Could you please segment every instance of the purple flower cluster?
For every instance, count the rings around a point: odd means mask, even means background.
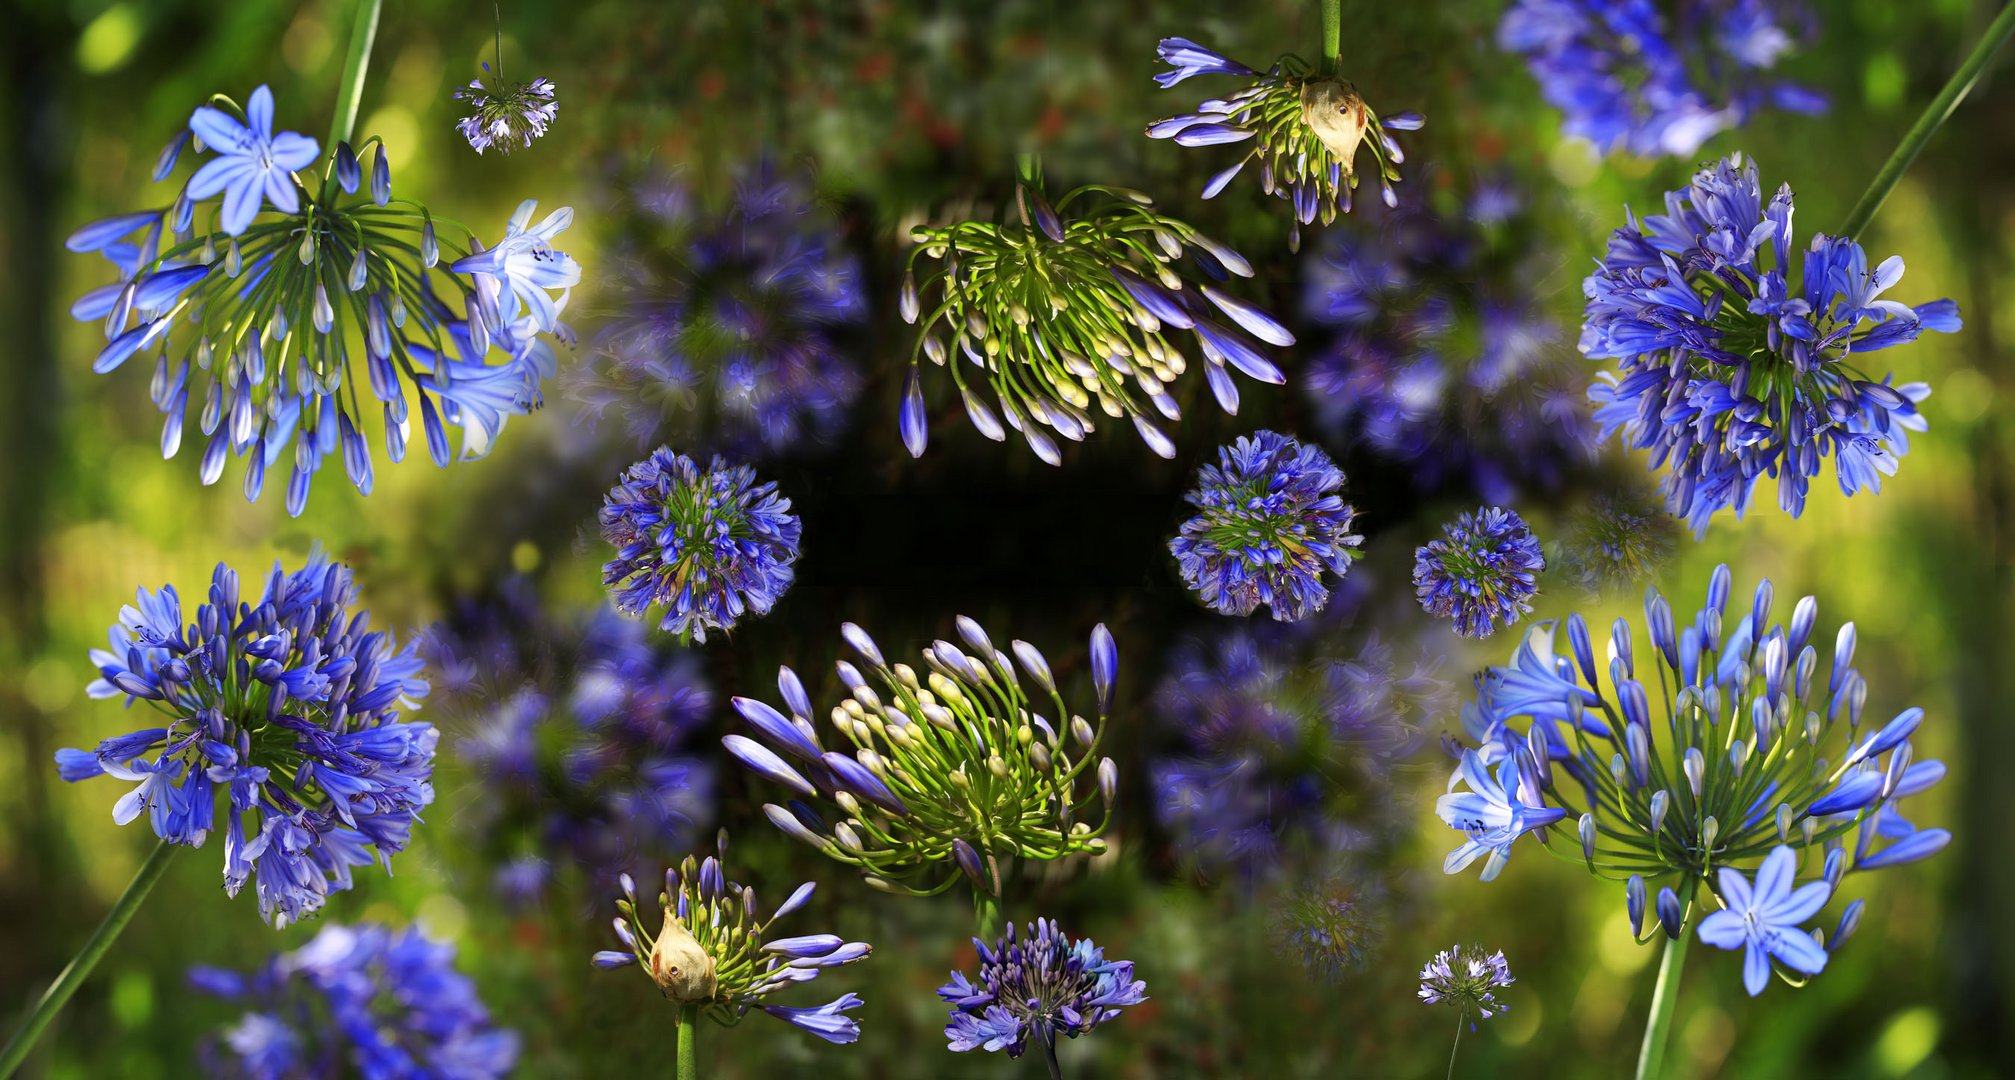
[[[1913,307],[1879,297],[1903,276],[1902,258],[1892,256],[1871,271],[1863,248],[1851,239],[1818,234],[1804,250],[1797,279],[1793,278],[1792,191],[1786,184],[1766,203],[1754,163],[1737,154],[1702,168],[1688,188],[1667,193],[1665,214],[1634,219],[1613,234],[1600,269],[1583,283],[1588,307],[1580,348],[1590,359],[1619,361],[1589,392],[1605,437],[1620,430],[1629,445],[1650,451],[1652,466],[1668,468],[1664,489],[1672,512],[1703,533],[1718,510],[1746,513],[1755,485],[1767,475],[1778,480],[1779,507],[1795,517],[1804,510],[1809,482],[1830,455],[1843,494],[1877,489],[1908,449],[1907,432],[1926,429],[1917,405],[1931,392],[1922,382],[1898,386],[1863,371],[1859,356],[1915,340],[1922,331],[1954,332],[1961,327],[1956,304],[1946,299]]]
[[[258,1080],[354,1075],[371,1080],[426,1078],[489,1080],[509,1075],[518,1061],[519,1039],[514,1031],[496,1026],[470,979],[455,969],[455,946],[433,941],[411,927],[399,933],[377,924],[355,926],[327,925],[303,947],[276,956],[250,974],[205,967],[190,969],[189,982],[199,991],[244,1004],[250,1011],[202,1045],[199,1061],[206,1076]]]
[[[1499,47],[1524,57],[1547,102],[1564,112],[1564,133],[1589,140],[1605,153],[1620,146],[1637,155],[1687,157],[1714,134],[1739,127],[1767,106],[1810,115],[1826,111],[1826,99],[1812,90],[1768,76],[1781,58],[1815,36],[1815,23],[1803,0],[1538,0],[1517,0],[1506,11],[1497,31]]]
[[[1532,284],[1542,276],[1532,257],[1545,246],[1523,194],[1496,180],[1478,183],[1455,212],[1443,213],[1422,201],[1394,210],[1374,208],[1329,234],[1305,266],[1304,315],[1336,330],[1335,338],[1312,352],[1302,384],[1319,428],[1332,439],[1368,450],[1402,468],[1416,487],[1461,486],[1490,502],[1507,502],[1524,486],[1551,487],[1591,456],[1592,440],[1579,375],[1563,342],[1564,330],[1546,311]]]
[[[981,965],[976,982],[957,970],[937,993],[954,1007],[944,1033],[953,1052],[1006,1050],[1010,1057],[1021,1057],[1033,1037],[1053,1061],[1058,1036],[1076,1038],[1119,1016],[1123,1009],[1146,1001],[1145,982],[1135,979],[1131,961],[1105,959],[1104,951],[1088,938],[1069,939],[1052,920],[1038,918],[1018,940],[1013,923],[998,943],[974,939]]]
[[[1531,611],[1530,599],[1537,593],[1536,574],[1546,568],[1538,540],[1517,513],[1496,506],[1463,513],[1443,527],[1444,537],[1431,541],[1416,550],[1413,580],[1418,600],[1428,613],[1453,622],[1458,635],[1479,639],[1490,636],[1500,625],[1509,626]]]
[[[694,655],[652,641],[645,627],[603,606],[582,619],[560,617],[540,602],[527,581],[513,577],[490,601],[466,603],[430,633],[422,649],[438,674],[436,696],[460,730],[452,746],[478,777],[473,803],[457,814],[495,868],[495,885],[508,900],[525,903],[543,895],[558,866],[572,863],[597,880],[665,861],[693,844],[713,810],[714,767],[694,752],[694,739],[707,724],[714,697]]]
[[[1320,448],[1271,431],[1261,431],[1220,448],[1218,464],[1200,468],[1197,488],[1184,497],[1199,513],[1184,523],[1170,545],[1183,580],[1212,610],[1245,617],[1264,603],[1278,621],[1297,621],[1322,610],[1330,597],[1324,574],[1345,575],[1362,537],[1349,531],[1356,511],[1341,496],[1345,475]]]
[[[684,640],[706,641],[708,630],[731,630],[744,616],[766,614],[794,580],[793,566],[799,554],[801,525],[774,482],[759,484],[749,466],[730,466],[718,456],[704,471],[689,457],[662,447],[627,470],[606,497],[599,518],[603,537],[617,548],[616,557],[604,564],[603,579],[622,612],[641,615],[655,605],[665,608],[658,627]]]
[[[529,83],[507,84],[485,62],[482,66],[489,83],[479,78],[454,91],[450,98],[466,103],[475,112],[457,122],[457,130],[478,154],[493,146],[508,155],[515,139],[525,149],[545,133],[557,114],[556,85],[542,76]]]
[[[291,574],[276,566],[254,600],[241,599],[239,576],[221,563],[193,622],[184,625],[181,599],[171,585],[154,594],[141,589],[110,631],[110,648],[91,652],[102,677],[89,686],[90,696],[147,704],[165,723],[104,740],[95,750],[63,749],[55,754],[60,776],[72,782],[104,775],[136,785],[114,806],[114,820],[123,826],[145,814],[156,835],[171,843],[200,847],[217,826],[217,802],[224,796],[224,884],[231,896],[252,880],[263,918],[279,927],[319,912],[329,893],[351,888],[353,868],[389,859],[406,847],[420,810],[433,801],[432,773],[438,733],[432,725],[399,719],[428,689],[414,645],[399,647],[390,633],[368,630],[368,613],[349,611],[357,596],[350,571],[317,555]]]
[[[736,178],[730,203],[720,212],[707,211],[684,180],[655,173],[631,185],[614,251],[617,268],[613,316],[596,340],[596,355],[570,377],[570,394],[583,402],[582,420],[594,424],[612,405],[619,411],[625,433],[641,447],[670,435],[682,442],[748,460],[832,443],[844,428],[863,381],[847,350],[846,338],[867,320],[859,260],[846,248],[838,221],[818,203],[809,184],[759,165]]]
[[[1509,1008],[1498,1000],[1495,992],[1515,981],[1502,951],[1486,954],[1481,947],[1460,946],[1441,951],[1421,969],[1418,996],[1424,1003],[1446,1005],[1460,1010],[1464,1014],[1486,1019]]]

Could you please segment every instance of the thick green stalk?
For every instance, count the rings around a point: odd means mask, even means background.
[[[0,1080],[10,1076],[18,1069],[44,1030],[62,1009],[117,939],[163,873],[178,847],[164,840],[160,842],[139,869],[126,889],[85,944],[45,993],[29,1017],[0,1054]]]
[[[991,945],[999,940],[1001,932],[1001,917],[999,899],[980,890],[974,889],[974,906],[979,938]]]
[[[696,1028],[698,1020],[697,1010],[693,1006],[683,1005],[678,1008],[676,1022],[676,1080],[696,1080],[698,1073],[696,1058]]]
[[[1018,180],[1028,187],[1039,192],[1043,190],[1043,178],[1041,154],[1032,152],[1023,152],[1016,155]]]
[[[2003,7],[1971,52],[1906,134],[1849,214],[1841,229],[1841,235],[1853,239],[1868,225],[1891,191],[1931,138],[1961,103],[1978,80],[1987,63],[2015,31],[2015,2]]]
[[[1340,58],[1341,0],[1318,0],[1321,10],[1323,41],[1321,54],[1319,60],[1321,69],[1324,74],[1334,75],[1338,71]]]
[[[1662,1074],[1662,1066],[1676,1009],[1681,974],[1690,936],[1684,929],[1680,936],[1668,940],[1664,948],[1636,1073],[1637,1080],[1654,1080]]]
[[[377,28],[381,0],[358,0],[349,46],[340,83],[336,109],[332,117],[328,142],[323,149],[325,153],[331,151],[337,143],[348,141],[352,134],[360,104],[362,89]]]

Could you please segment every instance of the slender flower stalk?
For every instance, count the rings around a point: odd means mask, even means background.
[[[957,630],[967,649],[940,639],[923,653],[927,675],[886,660],[876,643],[857,625],[843,624],[842,635],[868,665],[881,689],[872,689],[860,669],[842,660],[835,667],[850,696],[829,712],[831,724],[852,752],[828,751],[812,723],[813,707],[798,676],[786,666],[777,681],[789,715],[750,697],[732,702],[756,737],[730,734],[722,742],[731,755],[759,776],[796,793],[789,805],[766,804],[763,811],[778,828],[841,863],[861,869],[869,886],[898,895],[933,896],[967,880],[976,892],[976,916],[984,927],[999,919],[997,899],[1014,858],[1045,861],[1105,851],[1118,774],[1112,759],[1097,756],[1111,707],[1118,652],[1103,623],[1092,634],[1091,670],[1097,698],[1096,724],[1071,711],[1045,657],[1025,641],[1012,642],[1012,656],[996,648],[977,622],[960,616]],[[1037,711],[1047,697],[1055,722]]]
[[[996,442],[1007,438],[1002,419],[1024,437],[1038,457],[1053,465],[1062,463],[1056,436],[1079,442],[1105,417],[1130,420],[1153,453],[1172,459],[1175,445],[1148,417],[1150,410],[1173,422],[1182,414],[1169,388],[1192,367],[1173,331],[1188,331],[1216,400],[1226,412],[1236,413],[1240,395],[1228,368],[1265,383],[1282,384],[1286,378],[1260,345],[1291,346],[1294,336],[1270,314],[1218,287],[1228,275],[1252,277],[1252,266],[1237,253],[1154,209],[1140,192],[1099,185],[1079,187],[1052,205],[1035,186],[1017,186],[1017,221],[997,224],[967,220],[941,228],[918,228],[898,302],[905,321],[920,326],[899,415],[902,438],[913,456],[921,456],[929,439],[921,372],[924,358],[949,372],[975,429]],[[918,261],[939,260],[942,268],[918,281]],[[984,376],[971,381],[961,357]],[[1186,256],[1199,271],[1178,272]]]

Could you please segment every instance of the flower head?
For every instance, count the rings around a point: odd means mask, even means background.
[[[1559,550],[1561,568],[1589,594],[1645,584],[1667,564],[1677,547],[1679,529],[1675,519],[1652,493],[1626,489],[1599,495],[1575,512]]]
[[[414,646],[399,647],[390,633],[368,630],[368,613],[348,611],[357,596],[349,571],[316,555],[291,574],[276,565],[254,600],[242,600],[238,575],[221,563],[214,572],[208,599],[186,626],[177,590],[141,591],[110,631],[110,648],[91,653],[102,676],[89,687],[90,696],[148,703],[166,724],[103,740],[95,751],[64,749],[55,755],[61,777],[69,782],[104,775],[136,784],[114,807],[114,820],[123,826],[145,813],[156,835],[172,843],[201,846],[217,825],[217,803],[224,800],[224,885],[231,896],[253,880],[263,918],[281,927],[318,912],[329,893],[351,888],[353,868],[389,858],[406,847],[420,810],[433,801],[432,773],[438,732],[429,724],[400,719],[428,690]]]
[[[812,981],[826,969],[864,960],[873,950],[864,942],[849,942],[831,933],[778,938],[770,933],[775,922],[806,904],[815,886],[802,883],[767,919],[759,916],[754,890],[725,877],[726,831],[718,837],[718,854],[697,863],[689,855],[677,870],[667,869],[658,902],[661,923],[656,934],[646,928],[631,878],[623,874],[614,929],[624,948],[597,952],[591,962],[602,970],[641,965],[665,997],[680,1005],[699,1009],[723,1025],[735,1024],[754,1007],[833,1043],[846,1045],[859,1039],[858,1021],[842,1015],[863,1003],[853,992],[817,1008],[795,1008],[766,1003],[771,995],[793,984]]]
[[[729,465],[718,456],[704,471],[689,457],[661,448],[626,471],[607,496],[599,517],[603,537],[617,548],[616,557],[604,564],[603,577],[621,611],[641,615],[654,605],[664,607],[659,629],[704,643],[708,630],[731,630],[746,614],[765,615],[792,583],[801,535],[801,524],[773,482],[758,484],[752,468]]]
[[[1032,1038],[1052,1052],[1059,1036],[1076,1038],[1119,1016],[1124,1008],[1147,1001],[1144,982],[1135,979],[1132,961],[1106,961],[1104,951],[1087,938],[1070,939],[1051,920],[1038,918],[1019,940],[1011,923],[1000,941],[991,943],[974,939],[981,960],[977,981],[956,970],[937,994],[954,1007],[944,1032],[953,1051],[1006,1050],[1010,1057],[1021,1057]]]
[[[203,1045],[200,1058],[206,1075],[262,1080],[311,1075],[356,1075],[370,1077],[454,1077],[460,1080],[488,1080],[509,1075],[518,1061],[519,1039],[514,1031],[496,1026],[470,979],[455,968],[455,946],[428,939],[413,927],[397,932],[379,924],[327,925],[303,947],[276,956],[249,975],[211,967],[191,969],[188,981],[199,991],[243,1004],[251,1011]]]
[[[1640,654],[1627,623],[1619,619],[1609,639],[1605,673],[1581,617],[1534,625],[1508,666],[1489,668],[1478,679],[1478,697],[1464,724],[1475,746],[1464,749],[1457,777],[1472,793],[1443,797],[1442,818],[1469,836],[1445,867],[1453,873],[1487,848],[1492,856],[1486,879],[1501,869],[1520,830],[1537,820],[1576,819],[1579,857],[1592,873],[1625,883],[1626,911],[1643,939],[1648,895],[1658,889],[1656,932],[1684,933],[1694,900],[1713,894],[1729,917],[1701,921],[1704,941],[1749,950],[1747,985],[1757,993],[1759,955],[1771,955],[1803,974],[1819,969],[1791,926],[1815,914],[1827,891],[1794,887],[1799,875],[1835,886],[1846,873],[1905,864],[1933,855],[1951,840],[1946,829],[1920,829],[1901,814],[1900,803],[1943,779],[1942,763],[1915,760],[1910,740],[1925,714],[1912,707],[1871,731],[1861,725],[1869,687],[1852,665],[1857,637],[1850,622],[1836,636],[1829,673],[1822,678],[1813,638],[1819,608],[1810,596],[1795,604],[1787,625],[1768,622],[1774,597],[1769,581],[1761,582],[1751,603],[1730,608],[1730,574],[1724,566],[1712,575],[1703,609],[1683,623],[1656,590],[1646,594],[1647,649]],[[1564,629],[1570,656],[1553,652]],[[1500,763],[1495,780],[1484,770],[1487,760]]]
[[[256,501],[269,468],[291,461],[285,504],[293,516],[304,511],[314,477],[328,457],[339,452],[348,478],[366,495],[375,483],[364,402],[376,401],[389,459],[403,461],[414,422],[409,407],[415,397],[429,454],[443,467],[452,459],[446,426],[461,427],[463,459],[487,454],[509,416],[527,414],[542,403],[540,385],[558,369],[552,340],[571,342],[571,331],[556,319],[565,302],[544,293],[579,281],[580,267],[549,245],[572,212],[557,212],[532,239],[506,239],[509,268],[461,257],[438,233],[428,208],[406,199],[393,203],[384,147],[378,146],[367,196],[358,155],[347,142],[329,148],[326,160],[313,140],[288,132],[272,134],[273,97],[261,86],[241,113],[221,95],[198,110],[162,156],[155,179],[167,179],[192,133],[214,156],[193,174],[171,206],[90,223],[70,235],[70,251],[104,253],[120,280],[85,293],[70,308],[75,319],[103,322],[107,342],[92,367],[106,374],[137,355],[153,353],[152,401],[164,416],[161,445],[164,458],[179,453],[192,394],[200,400],[201,481],[215,484],[231,455],[245,458],[244,493]],[[220,194],[220,206],[199,221],[199,203]],[[319,183],[302,172],[325,160]],[[506,301],[495,286],[506,279],[515,287]],[[465,250],[482,251],[472,235]]]
[[[1313,882],[1296,885],[1278,900],[1270,930],[1275,952],[1297,964],[1320,984],[1335,985],[1364,968],[1383,935],[1386,903],[1383,892],[1374,882],[1358,881],[1354,875],[1334,874]]]
[[[1667,213],[1634,220],[1614,234],[1600,269],[1583,283],[1588,305],[1580,350],[1592,359],[1619,361],[1589,392],[1605,437],[1620,430],[1630,446],[1650,450],[1654,465],[1668,466],[1664,491],[1672,511],[1703,533],[1718,510],[1746,511],[1755,485],[1766,475],[1778,478],[1779,506],[1794,517],[1803,512],[1809,482],[1830,454],[1843,494],[1877,489],[1909,447],[1906,432],[1926,429],[1917,406],[1930,392],[1921,382],[1897,386],[1863,372],[1859,356],[1914,340],[1924,329],[1951,333],[1961,327],[1956,305],[1945,299],[1913,308],[1878,296],[1903,276],[1901,257],[1889,257],[1871,272],[1863,248],[1852,239],[1816,235],[1803,254],[1801,279],[1792,280],[1792,194],[1787,184],[1766,204],[1754,163],[1737,154],[1701,169],[1688,189],[1667,193]]]
[[[1334,337],[1312,349],[1303,381],[1305,400],[1319,429],[1332,439],[1391,462],[1416,489],[1461,488],[1488,502],[1509,502],[1522,488],[1558,486],[1567,474],[1592,458],[1593,438],[1579,366],[1563,346],[1565,333],[1534,286],[1549,272],[1535,254],[1546,250],[1541,216],[1528,209],[1532,198],[1502,179],[1478,181],[1457,206],[1436,209],[1437,200],[1411,200],[1397,210],[1371,206],[1329,233],[1304,263],[1304,314],[1311,322],[1335,329]]]
[[[529,83],[507,83],[484,62],[482,66],[489,83],[479,78],[454,91],[450,96],[469,105],[473,113],[457,122],[457,129],[479,155],[493,145],[508,155],[515,140],[528,149],[534,140],[544,135],[557,114],[556,85],[542,76]]]
[[[1184,582],[1214,611],[1245,617],[1264,603],[1278,621],[1297,621],[1323,609],[1329,597],[1324,574],[1345,575],[1362,537],[1349,531],[1356,511],[1341,498],[1345,476],[1319,447],[1268,431],[1261,431],[1219,449],[1219,462],[1200,469],[1197,488],[1184,498],[1200,512],[1184,523],[1170,545]]]
[[[1481,947],[1459,945],[1455,948],[1441,951],[1421,969],[1418,995],[1423,1002],[1430,1005],[1440,1004],[1458,1009],[1466,1016],[1485,1018],[1507,1011],[1508,1007],[1497,999],[1495,991],[1515,982],[1502,951],[1486,954]]]
[[[1444,538],[1433,540],[1416,550],[1413,581],[1420,604],[1429,613],[1452,621],[1461,636],[1480,639],[1491,635],[1501,623],[1507,627],[1532,610],[1530,600],[1537,592],[1536,574],[1546,568],[1539,543],[1523,520],[1514,512],[1498,507],[1482,507],[1443,526]]]
[[[1131,420],[1143,440],[1161,457],[1173,458],[1176,446],[1147,416],[1149,406],[1171,421],[1181,416],[1168,387],[1191,366],[1170,331],[1189,332],[1214,396],[1224,411],[1236,413],[1240,396],[1226,365],[1262,382],[1280,384],[1286,378],[1259,345],[1291,346],[1295,337],[1273,317],[1216,285],[1232,274],[1250,278],[1253,269],[1238,253],[1155,211],[1146,195],[1122,189],[1082,186],[1051,206],[1040,192],[1023,185],[1017,189],[1018,222],[997,225],[969,220],[938,229],[919,228],[899,302],[906,321],[921,324],[899,417],[902,436],[912,455],[921,455],[929,436],[920,372],[924,356],[950,373],[974,426],[989,439],[1005,441],[1003,423],[965,374],[959,355],[987,373],[979,388],[991,390],[1007,420],[1050,465],[1062,461],[1053,433],[1077,442],[1096,427],[1093,412]],[[917,286],[914,265],[923,258],[942,260],[944,269]],[[1177,272],[1185,255],[1194,260],[1196,271]]]
[[[559,867],[575,864],[593,878],[610,878],[664,860],[689,847],[713,812],[714,766],[695,752],[694,740],[707,723],[715,699],[694,654],[653,641],[645,627],[603,605],[584,617],[568,617],[541,603],[525,580],[514,578],[494,598],[464,603],[429,633],[422,650],[437,673],[435,697],[453,720],[453,746],[480,782],[454,816],[492,867],[498,891],[512,901],[528,902],[543,896]]]
[[[586,405],[582,416],[592,424],[614,405],[627,435],[644,447],[671,433],[680,442],[748,460],[832,444],[841,433],[863,382],[846,344],[867,317],[859,260],[848,250],[838,221],[818,203],[807,181],[777,176],[766,164],[738,175],[729,204],[720,211],[705,210],[686,182],[657,173],[635,182],[623,204],[628,211],[616,240],[616,313],[596,339],[597,356],[574,369],[572,394]]]
[[[1395,660],[1391,646],[1374,636],[1353,649],[1331,628],[1299,632],[1263,625],[1239,624],[1211,637],[1179,644],[1154,699],[1156,719],[1175,737],[1175,749],[1149,764],[1157,822],[1169,833],[1182,863],[1205,877],[1233,874],[1246,881],[1331,862],[1340,852],[1386,850],[1406,826],[1404,786],[1394,784],[1394,771],[1420,744],[1420,729],[1440,712],[1448,691],[1429,660],[1406,666]]]
[[[782,830],[839,862],[861,868],[871,886],[892,893],[930,896],[967,879],[981,893],[999,895],[1004,867],[1014,858],[1050,860],[1105,851],[1101,835],[1111,818],[1118,772],[1110,759],[1095,756],[1110,708],[1117,661],[1113,639],[1102,623],[1093,629],[1090,666],[1098,703],[1096,725],[1068,709],[1047,658],[1026,641],[1012,642],[1013,659],[995,646],[976,621],[959,617],[959,635],[972,652],[940,639],[924,652],[925,676],[903,663],[889,664],[866,631],[846,623],[841,634],[871,668],[879,691],[848,661],[835,666],[850,695],[828,716],[853,753],[827,750],[812,723],[813,708],[799,676],[785,666],[777,682],[789,715],[748,697],[733,701],[755,738],[733,733],[722,740],[729,753],[758,775],[800,795],[787,806],[765,804],[764,813]],[[1045,697],[1055,722],[1036,711]]]
[[[1826,110],[1825,97],[1795,84],[1768,77],[1780,57],[1814,37],[1814,21],[1802,0],[1684,0],[1670,5],[1637,0],[1516,0],[1505,12],[1498,29],[1498,47],[1524,57],[1547,102],[1565,113],[1564,133],[1589,140],[1602,152],[1622,147],[1637,155],[1687,157],[1714,134],[1739,127],[1767,106],[1815,115]]]
[[[1361,149],[1369,149],[1379,178],[1383,200],[1388,206],[1398,203],[1392,184],[1399,181],[1404,154],[1391,132],[1419,130],[1424,121],[1416,113],[1380,118],[1349,81],[1308,71],[1298,59],[1284,58],[1262,74],[1181,37],[1161,40],[1157,55],[1174,69],[1155,78],[1165,88],[1196,75],[1223,74],[1240,78],[1246,85],[1230,95],[1201,102],[1196,112],[1160,120],[1146,129],[1149,137],[1171,139],[1182,147],[1250,143],[1240,160],[1212,177],[1202,192],[1208,200],[1223,190],[1248,162],[1258,159],[1262,190],[1294,204],[1290,246],[1298,250],[1301,226],[1320,220],[1325,225],[1352,209],[1352,194],[1359,181],[1355,163]]]

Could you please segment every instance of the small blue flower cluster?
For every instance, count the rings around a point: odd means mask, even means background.
[[[55,754],[61,778],[72,782],[105,775],[137,785],[114,806],[113,819],[123,826],[146,814],[155,834],[172,843],[200,847],[217,824],[216,801],[226,796],[224,888],[232,896],[253,880],[262,916],[279,927],[319,912],[329,893],[352,887],[352,868],[391,858],[406,847],[420,810],[433,801],[432,775],[438,732],[432,725],[399,719],[428,689],[414,645],[400,648],[389,633],[368,630],[368,613],[348,611],[357,596],[349,570],[317,556],[291,574],[276,565],[255,600],[241,600],[239,575],[220,563],[194,622],[184,625],[181,601],[172,585],[155,594],[141,590],[110,631],[110,648],[91,653],[102,677],[90,685],[90,696],[148,704],[166,723],[104,740],[94,751],[67,748]]]
[[[1801,0],[1537,0],[1514,0],[1497,28],[1500,48],[1525,57],[1546,101],[1564,112],[1564,133],[1589,140],[1605,153],[1620,146],[1637,155],[1687,157],[1716,133],[1738,127],[1767,106],[1811,115],[1826,111],[1826,99],[1812,90],[1767,76],[1783,56],[1814,36],[1814,23]]]
[[[432,941],[413,928],[399,931],[368,923],[358,926],[328,925],[301,948],[278,955],[250,974],[208,967],[191,968],[188,979],[195,989],[248,1007],[241,1019],[204,1042],[198,1056],[206,1075],[261,1080],[316,1076],[356,1076],[371,1080],[438,1078],[489,1080],[509,1075],[517,1063],[521,1041],[514,1031],[496,1026],[469,978],[455,969],[455,946]]]
[[[1053,1059],[1058,1036],[1076,1038],[1119,1016],[1124,1008],[1147,1001],[1144,982],[1135,979],[1132,961],[1107,961],[1102,950],[1088,938],[1069,939],[1053,921],[1039,918],[1018,938],[1012,923],[998,943],[973,939],[979,953],[979,977],[975,982],[956,970],[937,994],[954,1007],[945,1033],[952,1051],[1006,1051],[1010,1057],[1021,1057],[1032,1037]]]
[[[1860,356],[1914,340],[1924,331],[1955,332],[1961,327],[1956,304],[1946,299],[1913,307],[1879,297],[1903,276],[1902,258],[1892,256],[1871,271],[1863,248],[1851,238],[1817,235],[1803,252],[1801,277],[1793,280],[1792,192],[1787,184],[1765,203],[1755,164],[1738,154],[1701,168],[1688,188],[1667,193],[1667,212],[1615,231],[1599,270],[1583,283],[1588,308],[1580,348],[1590,359],[1619,361],[1589,392],[1605,437],[1620,430],[1631,446],[1651,451],[1653,465],[1669,467],[1664,489],[1672,511],[1703,534],[1717,511],[1731,509],[1741,518],[1760,479],[1777,477],[1780,508],[1795,517],[1804,510],[1809,482],[1830,454],[1843,494],[1877,489],[1908,449],[1907,432],[1926,429],[1917,405],[1931,393],[1923,382],[1898,386],[1861,370]]]
[[[1428,613],[1453,622],[1458,635],[1479,639],[1490,636],[1501,624],[1507,627],[1532,610],[1530,600],[1537,592],[1536,574],[1546,568],[1538,541],[1518,514],[1500,507],[1483,507],[1472,513],[1467,511],[1443,528],[1444,538],[1432,540],[1416,550],[1413,580],[1419,602]]]
[[[1498,1001],[1495,991],[1515,982],[1502,951],[1487,955],[1480,947],[1458,946],[1440,952],[1421,969],[1418,996],[1427,1005],[1439,1004],[1458,1009],[1470,1020],[1471,1030],[1475,1029],[1475,1018],[1486,1018],[1507,1011],[1509,1007]]]
[[[658,627],[685,640],[706,641],[708,630],[731,630],[745,615],[765,615],[792,583],[802,527],[773,482],[758,484],[750,466],[731,466],[718,456],[704,471],[689,457],[661,448],[626,471],[607,496],[599,517],[603,537],[617,548],[616,557],[604,564],[603,578],[622,612],[641,615],[655,605],[665,608]]]
[[[1346,477],[1320,448],[1271,431],[1261,431],[1219,449],[1219,462],[1200,469],[1197,488],[1184,498],[1199,510],[1169,543],[1183,580],[1210,608],[1225,614],[1247,616],[1264,603],[1278,621],[1299,621],[1323,609],[1330,596],[1324,574],[1345,575],[1362,537],[1349,531],[1356,511],[1340,496]]]
[[[519,140],[523,148],[529,148],[534,140],[544,135],[557,114],[556,87],[551,80],[541,77],[527,84],[507,84],[484,63],[482,67],[489,84],[479,78],[454,91],[450,96],[469,105],[476,112],[457,122],[457,129],[478,155],[493,146],[508,155],[513,140]]]

